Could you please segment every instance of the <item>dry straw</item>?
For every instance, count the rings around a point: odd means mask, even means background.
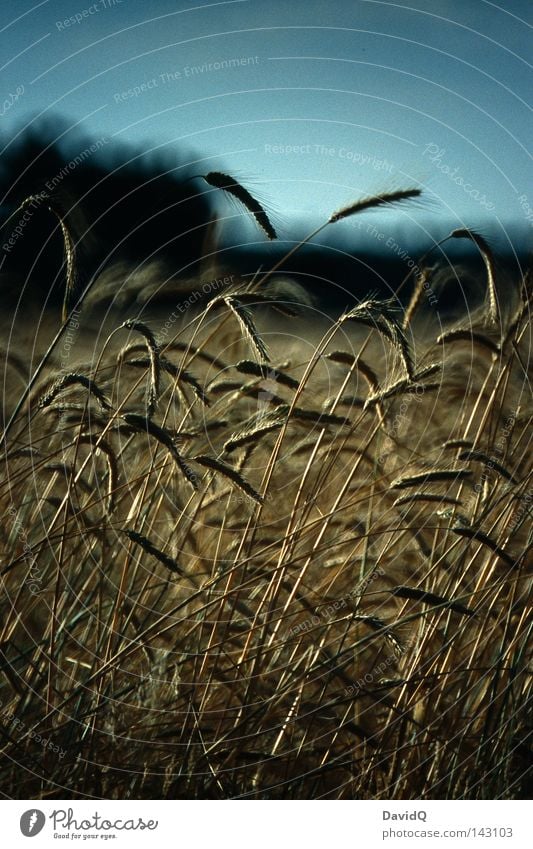
[[[528,483],[530,473],[527,392],[529,300],[499,329],[478,313],[442,329],[447,342],[460,330],[468,346],[443,343],[414,325],[412,351],[398,333],[406,321],[392,303],[369,297],[355,314],[366,325],[369,344],[378,330],[399,355],[372,359],[365,342],[352,354],[334,348],[360,344],[345,315],[309,350],[312,328],[303,323],[297,333],[308,341],[294,352],[292,367],[266,363],[262,324],[272,331],[270,309],[253,315],[255,291],[232,290],[220,314],[203,310],[160,354],[149,322],[131,325],[143,342],[123,349],[118,360],[107,342],[92,378],[73,372],[61,381],[50,357],[39,365],[48,409],[71,406],[70,434],[30,403],[4,437],[6,465],[0,501],[4,521],[0,648],[6,676],[2,706],[77,756],[60,760],[19,734],[4,737],[0,776],[7,795],[39,799],[67,786],[77,795],[117,798],[324,798],[347,799],[518,798],[526,793],[529,724]],[[414,388],[423,387],[416,404],[405,406],[405,426],[388,433],[369,402],[355,406],[351,419],[335,414],[360,372],[388,418]],[[123,366],[148,369],[159,421],[147,416],[131,390],[114,412],[109,405]],[[278,384],[291,399],[265,411],[251,401],[266,380]],[[176,404],[178,387],[199,394],[207,384],[212,403]],[[279,364],[286,355],[284,336],[271,333],[272,362]],[[32,554],[40,571],[39,586],[30,588]],[[503,350],[505,358],[475,338],[480,333]],[[367,200],[350,205],[350,215],[373,208]],[[512,417],[503,454],[500,425]],[[161,385],[176,382],[164,409]],[[97,418],[84,412],[94,397],[101,408]],[[478,487],[491,466],[495,485]],[[242,358],[243,341],[252,348],[253,359]],[[93,492],[100,477],[105,489],[103,498]],[[75,404],[63,392],[72,387]],[[107,514],[94,508],[105,501]]]

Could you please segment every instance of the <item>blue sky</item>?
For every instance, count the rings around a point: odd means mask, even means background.
[[[428,200],[419,207],[387,212],[397,230],[440,226],[443,220],[505,237],[510,226],[529,236],[533,223],[533,170],[527,144],[531,136],[531,4],[526,0],[510,0],[503,5],[482,0],[410,0],[406,4],[372,0],[339,0],[295,2],[284,0],[230,0],[220,3],[124,0],[22,2],[0,7],[0,25],[4,59],[0,126],[7,134],[43,116],[63,115],[91,136],[137,144],[143,148],[185,149],[202,172],[218,169],[240,178],[270,209],[281,232],[289,232],[295,220],[316,224],[350,199],[392,188],[421,185]]]

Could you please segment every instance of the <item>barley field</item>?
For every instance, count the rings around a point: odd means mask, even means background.
[[[262,270],[251,279],[210,269],[179,286],[182,308],[171,312],[157,303],[162,281],[156,266],[138,275],[118,266],[103,274],[78,301],[74,279],[76,256],[65,225],[66,278],[63,317],[33,311],[21,301],[2,329],[3,422],[1,491],[1,788],[14,798],[507,799],[527,796],[531,752],[530,583],[531,545],[531,277],[504,278],[486,241],[467,230],[452,235],[475,242],[486,264],[482,302],[445,322],[426,293],[438,290],[439,271],[428,262],[406,280],[402,298],[369,295],[338,316],[329,315],[277,269]],[[276,235],[262,207],[222,175],[209,175],[212,185],[235,194],[271,239]],[[418,193],[409,190],[355,203],[332,215],[328,224],[382,205],[408,201]]]

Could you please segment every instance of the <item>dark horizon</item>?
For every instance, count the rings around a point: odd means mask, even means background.
[[[7,145],[0,162],[0,196],[4,205],[3,225],[26,198],[47,192],[68,225],[75,244],[78,290],[92,277],[119,261],[134,267],[160,259],[169,277],[190,279],[202,272],[201,262],[210,230],[209,222],[217,217],[216,248],[218,265],[252,278],[259,268],[267,270],[280,264],[278,275],[289,275],[319,300],[327,299],[338,309],[373,290],[390,297],[410,273],[409,285],[403,285],[402,297],[406,298],[415,275],[427,264],[461,268],[462,286],[485,273],[479,250],[469,239],[448,239],[441,245],[437,244],[455,229],[453,220],[447,222],[425,206],[416,221],[404,214],[411,204],[399,205],[385,215],[382,209],[371,210],[347,220],[329,225],[284,263],[283,257],[311,232],[302,220],[286,220],[277,228],[278,240],[270,242],[246,209],[226,193],[209,185],[199,177],[199,166],[191,163],[191,152],[177,148],[148,154],[137,146],[111,143],[104,137],[91,138],[79,132],[68,132],[68,123],[58,118],[55,124],[27,131]],[[13,275],[23,278],[26,297],[47,295],[51,304],[62,300],[63,241],[56,218],[46,208],[33,208],[15,217],[2,230],[2,294],[12,291],[18,301],[20,286],[13,287]],[[529,246],[517,221],[497,239],[475,226],[471,228],[486,238],[503,268],[513,277],[519,276],[528,261]],[[67,135],[62,142],[56,141],[58,129]]]

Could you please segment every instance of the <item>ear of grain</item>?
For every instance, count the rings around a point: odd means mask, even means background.
[[[492,457],[490,457],[480,451],[470,450],[466,450],[461,453],[458,458],[460,460],[471,460],[480,462],[496,471],[503,477],[512,483],[517,484],[518,480],[501,464]]]
[[[397,306],[390,300],[380,302],[371,298],[361,303],[344,315],[343,320],[355,321],[377,330],[388,339],[401,358],[408,378],[412,379],[414,368],[408,341],[396,316]]]
[[[270,379],[295,390],[299,389],[299,382],[290,376],[274,368],[248,360],[244,360],[237,363],[235,367],[239,372],[250,375],[253,375],[266,380]]]
[[[352,618],[356,621],[362,622],[368,625],[371,629],[380,633],[392,646],[396,654],[399,655],[404,654],[405,648],[401,640],[397,634],[389,624],[381,618],[373,615],[367,615],[353,614]]]
[[[390,484],[394,488],[406,488],[426,483],[449,481],[459,481],[471,476],[472,472],[468,469],[437,469],[410,476],[403,476],[395,480]]]
[[[113,514],[115,507],[115,497],[118,484],[118,463],[116,455],[109,442],[100,435],[91,433],[89,434],[83,434],[77,438],[80,444],[88,444],[96,450],[102,452],[106,458],[108,469],[108,485],[107,489],[108,501],[108,512]]]
[[[161,373],[161,368],[159,348],[154,335],[150,328],[144,323],[138,320],[127,320],[122,325],[123,328],[133,330],[139,333],[145,338],[149,355],[150,369],[150,377],[147,407],[147,414],[150,418],[154,414],[158,401],[160,393]]]
[[[328,411],[332,408],[341,406],[359,409],[364,409],[367,400],[353,395],[342,395],[339,399],[338,395],[327,397],[323,403],[323,408]]]
[[[462,502],[459,500],[450,496],[431,493],[419,492],[399,497],[393,501],[393,506],[397,507],[407,505],[414,503],[425,502],[443,504],[448,504],[458,506],[462,506]]]
[[[191,386],[197,398],[206,406],[210,406],[210,400],[195,376],[181,368],[166,358],[161,356],[159,358],[159,365],[162,371],[167,373],[176,380],[181,381]],[[136,359],[126,361],[126,364],[133,367],[144,368],[151,365],[150,358],[134,358]]]
[[[62,234],[65,256],[66,275],[65,288],[62,311],[62,321],[66,322],[69,312],[72,307],[72,301],[75,289],[75,244],[67,224],[65,216],[61,212],[56,202],[52,200],[48,194],[44,192],[39,195],[31,195],[26,198],[13,215],[25,210],[30,206],[43,205],[54,215],[60,226]]]
[[[243,387],[242,381],[234,379],[228,379],[224,378],[219,380],[217,379],[209,384],[209,393],[217,395],[224,394],[230,392],[240,392]]]
[[[122,417],[125,422],[136,431],[140,433],[146,433],[153,437],[167,448],[179,469],[194,490],[198,490],[197,476],[187,464],[177,449],[173,437],[169,432],[152,421],[148,418],[134,413],[125,413]]]
[[[126,528],[123,532],[130,540],[141,547],[145,551],[151,555],[166,567],[169,571],[182,577],[186,575],[183,569],[175,560],[155,546],[151,540],[145,536],[135,531]]]
[[[416,280],[414,289],[404,315],[403,326],[404,330],[408,327],[420,303],[424,289],[428,281],[429,269],[424,268],[416,275],[415,280]]]
[[[517,568],[519,564],[517,560],[499,546],[486,534],[480,530],[458,523],[450,527],[452,531],[457,534],[479,542],[486,546],[512,568]]]
[[[361,373],[365,378],[370,388],[376,393],[379,389],[379,382],[375,372],[361,357],[353,355],[347,352],[339,351],[327,353],[326,357],[331,361],[347,365]]]
[[[95,381],[82,374],[72,372],[64,375],[56,381],[48,391],[39,399],[39,408],[42,409],[49,406],[62,391],[72,385],[79,384],[89,391],[96,399],[102,409],[107,412],[111,410],[110,403],[104,394],[99,388]]]
[[[362,212],[382,206],[390,206],[420,197],[421,193],[421,189],[411,188],[413,189],[400,190],[367,197],[349,204],[335,212],[329,218],[328,223],[334,223]]]
[[[276,239],[277,235],[264,209],[254,197],[239,183],[231,176],[218,172],[210,172],[204,176],[204,179],[209,185],[227,192],[237,199],[252,215],[260,227],[265,233],[270,240]]]
[[[495,281],[495,262],[493,253],[487,241],[479,234],[469,229],[455,229],[450,235],[451,238],[468,238],[477,246],[484,261],[487,272],[489,315],[490,321],[493,325],[497,325],[500,319],[500,314]]]
[[[493,354],[500,355],[500,346],[490,338],[478,332],[465,329],[452,329],[440,335],[437,339],[437,343],[441,344],[458,341],[467,341],[475,345],[480,345],[487,348]]]
[[[265,391],[264,386],[256,381],[252,381],[241,386],[239,390],[242,395],[255,398],[262,403],[277,407],[285,405],[286,400],[280,396],[275,394],[271,390]]]
[[[224,449],[229,453],[237,448],[245,446],[249,444],[258,442],[263,436],[281,428],[286,421],[289,409],[288,406],[281,409],[279,408],[271,412],[265,413],[263,411],[251,419],[246,427],[231,436],[224,444]]]
[[[320,410],[311,410],[293,406],[290,410],[290,416],[298,420],[305,421],[322,425],[347,426],[351,426],[351,421],[346,417],[330,414]]]
[[[281,297],[277,298],[255,292],[252,293],[238,290],[235,293],[241,303],[245,305],[262,305],[269,306],[284,315],[293,318],[299,316],[298,303],[296,302],[283,300]]]
[[[218,459],[207,456],[198,455],[192,458],[196,463],[222,475],[230,480],[250,498],[258,504],[263,504],[263,498],[238,471]]]
[[[427,591],[405,586],[398,586],[389,591],[393,595],[401,598],[417,600],[429,605],[446,607],[453,611],[464,615],[473,616],[475,612],[460,602],[443,597]]]
[[[76,271],[75,258],[75,245],[65,221],[53,207],[50,207],[55,213],[60,225],[63,237],[65,256],[66,270],[65,291],[62,310],[62,321],[66,322],[70,311],[73,306],[73,300],[75,289],[75,275]]]
[[[436,382],[420,384],[416,381],[407,379],[403,379],[390,386],[379,390],[379,392],[371,396],[369,396],[365,404],[365,408],[369,408],[374,404],[380,403],[388,398],[408,393],[420,388],[424,394],[438,390],[442,387],[442,382]]]
[[[268,362],[269,358],[268,352],[264,342],[257,330],[250,311],[235,297],[227,296],[222,299],[233,313],[237,319],[245,336],[250,342],[262,359]]]

